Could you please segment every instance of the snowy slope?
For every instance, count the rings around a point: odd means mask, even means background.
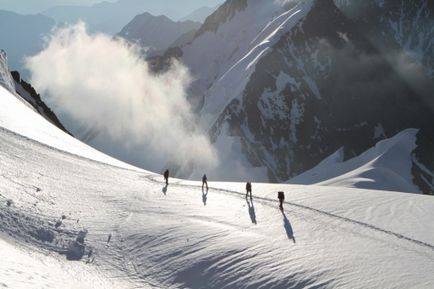
[[[412,183],[411,168],[412,164],[411,155],[416,146],[416,138],[417,130],[413,129],[409,129],[398,134],[392,138],[381,141],[374,147],[359,156],[347,161],[343,161],[343,149],[339,150],[314,168],[290,180],[289,183],[294,184],[313,184],[343,187],[350,187],[370,189],[375,189],[416,193],[420,190]]]
[[[134,167],[106,155],[88,146],[62,131],[47,121],[40,115],[33,110],[17,97],[13,97],[4,87],[0,86],[0,127],[29,138],[67,152],[102,162],[109,163],[116,166],[133,169]]]
[[[63,133],[36,118],[32,111],[15,103],[16,98],[2,88],[0,108],[6,105],[15,113],[15,117],[0,109],[0,230],[9,235],[8,240],[0,233],[0,252],[5,252],[7,262],[0,262],[0,281],[2,285],[14,288],[74,287],[83,288],[328,288],[432,288],[434,284],[433,272],[434,268],[434,203],[430,197],[421,195],[315,186],[253,184],[254,200],[245,202],[243,183],[210,183],[209,193],[202,192],[199,183],[172,179],[168,187],[164,187],[161,176],[145,172],[115,167],[110,159],[105,159],[109,164],[94,161],[85,157],[103,157]],[[86,254],[82,260],[77,262],[66,261],[64,254],[69,243],[84,229],[88,232],[85,240]],[[285,212],[278,211],[275,198],[278,190],[286,191]],[[19,267],[29,266],[26,272]],[[66,149],[77,154],[65,153]]]
[[[9,70],[6,53],[0,49],[0,127],[15,133],[50,146],[56,149],[98,161],[125,168],[132,169],[137,169],[137,168],[106,155],[88,146],[62,131],[42,117],[30,104],[32,97],[23,88],[18,82],[16,88],[14,80]],[[22,97],[16,94],[16,89],[21,93]]]
[[[15,89],[17,94],[24,100],[33,107],[34,110],[36,111],[47,120],[63,131],[70,134],[67,130],[62,124],[59,120],[56,115],[42,100],[40,96],[32,86],[28,83],[21,79],[15,74],[16,80],[14,77],[15,83]]]
[[[88,288],[108,288],[115,285],[113,283],[98,277],[98,275],[95,271],[84,264],[65,263],[57,254],[35,251],[16,242],[11,240],[11,238],[0,238],[0,254],[2,257],[2,265],[0,265],[0,287],[5,288],[63,288],[67,289]]]

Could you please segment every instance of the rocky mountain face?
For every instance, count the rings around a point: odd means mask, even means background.
[[[146,12],[145,13],[138,15],[119,32],[117,36],[125,39],[132,43],[136,43],[147,49],[149,53],[169,48],[172,44],[185,34],[194,34],[197,29],[202,25],[197,22],[189,21],[175,22],[165,16],[154,16]]]
[[[434,39],[434,19],[433,15],[434,7],[434,2],[426,0],[414,1],[397,1],[373,0],[361,1],[335,0],[336,4],[345,15],[353,20],[367,38],[372,42],[385,54],[396,44],[401,48],[404,53],[418,63],[424,66],[425,72],[430,78],[434,78],[434,57],[433,53]]]
[[[410,127],[423,128],[433,120],[432,100],[411,87],[382,53],[365,38],[351,20],[347,18],[329,1],[322,0],[317,2],[301,24],[287,34],[273,47],[273,51],[264,56],[257,64],[255,73],[251,76],[241,99],[235,99],[222,115],[229,121],[236,120],[231,126],[243,136],[247,149],[255,159],[260,161],[269,159],[267,166],[270,178],[279,181],[292,177],[315,165],[343,145],[345,149],[345,159],[358,155],[386,136],[390,136]],[[426,87],[433,85],[426,79]],[[432,133],[422,130],[420,135]],[[221,125],[216,123],[215,132]]]
[[[191,13],[179,20],[184,21],[189,20],[191,21],[203,23],[207,17],[213,13],[218,7],[218,6],[211,7],[203,6],[205,7],[201,7],[195,10]]]
[[[432,67],[433,47],[432,27],[433,7],[428,1],[354,1],[348,0],[282,1],[234,0],[228,1],[209,17],[191,43],[172,51],[188,66],[196,79],[191,88],[191,101],[197,109],[202,127],[207,129],[220,154],[227,157],[227,161],[239,160],[239,165],[244,167],[241,174],[233,170],[231,175],[237,179],[241,177],[258,180],[284,181],[314,167],[324,159],[343,147],[345,160],[356,156],[372,147],[378,142],[408,128],[418,128],[417,147],[413,152],[412,172],[415,184],[425,193],[433,193],[434,149],[434,111]],[[158,59],[159,69],[164,61]]]
[[[41,96],[39,95],[31,84],[21,79],[20,75],[18,71],[12,71],[11,74],[14,80],[15,84],[15,89],[17,94],[34,108],[37,112],[54,125],[63,131],[71,135],[72,135],[63,125],[54,112],[46,104],[41,98]]]

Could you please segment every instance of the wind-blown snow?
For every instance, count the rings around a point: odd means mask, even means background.
[[[57,149],[98,161],[130,169],[138,169],[134,167],[106,155],[84,144],[71,136],[60,130],[52,124],[47,121],[40,115],[33,110],[17,97],[12,96],[6,89],[0,86],[0,127],[50,146]]]
[[[413,184],[411,171],[412,165],[411,153],[416,147],[416,129],[408,129],[389,139],[384,140],[380,142],[374,147],[359,156],[347,161],[343,162],[343,149],[339,150],[314,168],[290,180],[289,183],[296,184],[312,184],[343,187],[349,187],[371,189],[408,192],[416,193],[420,190]]]
[[[261,167],[251,168],[247,159],[243,155],[240,137],[233,136],[229,136],[228,127],[226,123],[222,128],[223,134],[227,136],[223,138],[218,138],[214,145],[214,146],[219,152],[219,160],[224,169],[207,170],[207,174],[218,177],[218,179],[235,179],[248,181],[252,178],[259,181],[265,181],[268,179],[266,167]],[[197,179],[201,179],[203,172],[197,170],[190,178]]]
[[[0,108],[5,104],[14,106],[15,118],[0,109],[0,229],[18,243],[6,243],[0,234],[0,251],[3,259],[14,261],[0,263],[0,282],[8,287],[22,286],[41,289],[42,283],[63,288],[77,284],[82,288],[286,288],[434,288],[434,250],[434,203],[430,197],[422,195],[312,186],[253,184],[253,202],[244,199],[244,183],[214,183],[208,174],[210,192],[200,190],[200,183],[171,179],[169,186],[164,186],[161,176],[142,171],[128,170],[88,159],[94,153],[78,142],[72,142],[69,136],[38,120],[27,107],[18,106],[12,100],[16,98],[2,88]],[[52,252],[65,252],[63,245],[76,238],[79,231],[84,229],[88,231],[85,241],[87,254],[92,248],[92,255],[79,262],[69,262],[61,255],[53,257]],[[285,211],[281,212],[277,207],[276,195],[281,189],[286,193]],[[41,230],[53,232],[53,242],[46,242],[36,233]],[[26,266],[37,277],[31,280],[28,273],[17,272],[18,266]],[[79,156],[52,148],[60,145],[64,149],[74,150]],[[25,123],[36,130],[32,133],[23,128]],[[28,137],[44,141],[36,142]]]
[[[93,35],[87,32],[84,22],[74,26],[61,28],[54,31],[45,49],[38,54],[27,59],[26,66],[31,72],[31,84],[43,95],[45,100],[55,111],[67,129],[90,145],[126,162],[159,172],[168,162],[178,165],[188,164],[203,168],[216,166],[218,161],[206,134],[197,129],[195,117],[186,98],[186,88],[191,80],[188,70],[178,62],[174,62],[169,70],[157,75],[150,72],[148,63],[143,60],[138,50],[125,42],[102,34]],[[194,153],[190,150],[192,146],[196,146]]]

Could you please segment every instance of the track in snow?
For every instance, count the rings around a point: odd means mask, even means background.
[[[292,202],[286,201],[284,203],[291,206],[311,211],[323,215],[361,226],[379,232],[395,237],[401,240],[404,240],[429,249],[434,250],[434,245],[418,240],[414,239],[392,231],[388,230],[363,222],[359,221],[346,217],[341,216],[318,209],[304,205]],[[252,199],[261,201],[270,206],[275,207],[277,201],[272,199],[263,197],[256,196]],[[238,195],[244,197],[246,194],[235,191],[216,188],[209,186],[209,189],[217,192],[224,193],[228,193]],[[178,182],[170,183],[170,185],[193,188],[202,188],[198,185],[189,185],[181,184]],[[144,177],[153,182],[158,183],[162,183],[154,179],[156,175],[146,175]],[[270,205],[271,202],[274,205]]]

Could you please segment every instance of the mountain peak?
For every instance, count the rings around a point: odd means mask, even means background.
[[[206,18],[204,23],[195,36],[198,36],[208,31],[216,31],[220,25],[226,22],[232,18],[237,13],[242,10],[246,8],[248,4],[248,0],[227,0],[224,4],[219,7],[216,11]]]
[[[123,28],[117,35],[131,42],[136,43],[145,48],[147,48],[149,53],[152,53],[169,48],[173,43],[183,35],[192,31],[196,31],[200,27],[200,23],[191,21],[183,21],[175,22],[166,16],[162,15],[158,16],[154,16],[147,12],[141,13],[143,14],[138,15]]]

